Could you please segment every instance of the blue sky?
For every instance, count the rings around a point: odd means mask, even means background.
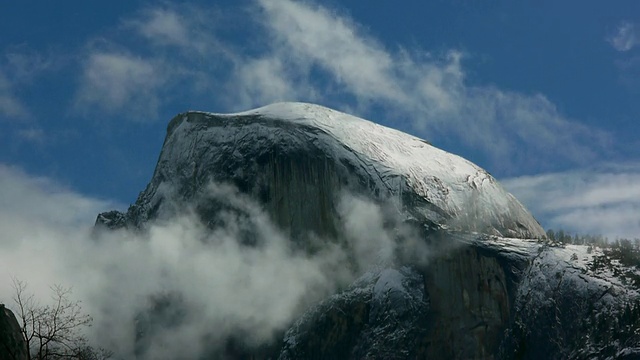
[[[3,184],[1,204],[10,209],[15,194],[23,191],[33,209],[53,198],[89,219],[112,206],[127,207],[150,179],[164,136],[167,122],[176,114],[190,109],[217,112],[244,110],[278,101],[305,101],[318,103],[423,137],[437,146],[471,160],[491,172],[528,206],[544,226],[614,236],[640,236],[640,181],[640,121],[640,3],[633,0],[607,4],[597,1],[409,1],[399,5],[391,2],[258,0],[252,1],[133,2],[90,3],[83,1],[49,2],[27,0],[2,4],[0,14],[0,178]]]

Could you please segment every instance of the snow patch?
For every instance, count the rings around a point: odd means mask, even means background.
[[[450,229],[468,229],[505,236],[530,237],[544,236],[544,231],[523,206],[483,169],[460,157],[439,149],[419,138],[360,118],[317,105],[304,103],[277,103],[260,108],[233,114],[221,114],[197,112],[189,113],[188,120],[172,127],[170,143],[177,147],[163,156],[170,162],[186,155],[201,142],[218,145],[226,149],[241,142],[263,139],[285,139],[284,144],[305,146],[311,143],[326,150],[338,159],[348,159],[358,165],[354,170],[369,179],[376,192],[396,197],[402,205],[403,194],[408,191],[425,201],[427,205],[413,206],[424,218]],[[223,118],[229,124],[212,126],[212,130],[199,128],[193,133],[189,129],[197,124],[220,122]],[[278,127],[278,123],[295,125],[300,131],[293,136]]]

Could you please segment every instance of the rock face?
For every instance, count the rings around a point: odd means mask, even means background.
[[[231,183],[262,202],[277,224],[293,233],[312,231],[322,234],[333,234],[337,231],[334,217],[336,196],[344,189],[395,204],[407,215],[435,229],[444,228],[515,237],[537,237],[545,235],[539,224],[517,200],[503,189],[486,171],[459,157],[436,148],[419,138],[317,105],[297,103],[281,103],[242,113],[229,115],[192,112],[178,115],[169,124],[166,139],[152,180],[126,215],[115,212],[100,214],[98,223],[112,228],[126,225],[138,227],[150,219],[171,216],[176,201],[192,203],[208,182]]]
[[[504,257],[495,248],[496,244],[458,233],[453,241],[469,242],[469,246],[462,246],[436,258],[425,267],[386,268],[367,273],[349,289],[332,297],[310,311],[293,326],[286,335],[281,359],[311,358],[374,359],[444,358],[457,359],[490,359],[496,356],[510,322],[520,270],[526,266],[528,252],[515,251]],[[338,332],[345,329],[352,337],[348,346],[336,343],[322,343],[316,339],[345,339]],[[338,349],[340,353],[330,353],[326,351]],[[345,323],[357,328],[351,330]]]
[[[18,360],[27,359],[27,353],[26,344],[21,332],[20,326],[13,312],[4,306],[4,304],[0,304],[0,360]]]
[[[402,215],[404,222],[416,225],[422,240],[436,246],[427,260],[382,264],[364,274],[350,286],[311,308],[288,329],[282,341],[265,345],[266,350],[236,349],[231,352],[237,358],[271,358],[278,353],[280,359],[380,359],[433,358],[468,359],[548,359],[617,357],[631,359],[637,355],[633,347],[640,347],[640,338],[629,337],[626,344],[607,345],[611,338],[603,338],[595,326],[606,313],[614,317],[638,295],[619,284],[590,272],[584,253],[577,261],[565,249],[549,247],[536,240],[545,233],[528,211],[484,170],[459,157],[437,149],[421,139],[313,104],[281,103],[238,114],[184,113],[171,120],[153,179],[126,213],[114,211],[98,215],[97,226],[113,229],[123,227],[143,230],[151,220],[170,218],[188,206],[208,225],[215,228],[215,214],[225,206],[206,196],[210,183],[231,184],[260,203],[275,223],[296,241],[303,241],[310,232],[325,238],[340,238],[342,231],[336,205],[344,192],[359,194]],[[162,319],[151,318],[144,324],[163,323]]]
[[[465,245],[438,256],[425,267],[402,267],[378,269],[365,274],[348,289],[332,296],[308,311],[286,332],[280,359],[511,359],[640,359],[640,305],[637,292],[624,286],[611,277],[604,277],[591,271],[583,252],[575,261],[570,255],[587,247],[570,245],[565,248],[547,246],[536,241],[449,233],[450,240]]]
[[[355,282],[349,289],[332,297],[325,302],[310,311],[293,325],[286,335],[280,359],[291,359],[332,358],[336,359],[363,358],[398,359],[415,358],[419,355],[420,344],[426,333],[424,326],[428,319],[427,315],[430,309],[429,299],[422,286],[424,279],[421,273],[409,267],[380,269],[366,274]]]

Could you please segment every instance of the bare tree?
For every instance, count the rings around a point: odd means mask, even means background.
[[[50,305],[42,305],[35,298],[33,294],[26,293],[26,283],[13,277],[13,285],[15,292],[13,299],[17,306],[17,316],[28,351],[28,359],[48,360],[67,359],[83,359],[91,360],[108,358],[111,354],[101,349],[95,350],[89,346],[87,340],[82,334],[82,330],[91,325],[92,319],[89,315],[83,313],[80,302],[71,300],[71,289],[56,285],[52,286],[52,301]]]

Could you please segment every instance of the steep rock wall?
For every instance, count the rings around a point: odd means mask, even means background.
[[[303,153],[295,155],[271,153],[261,167],[260,171],[264,176],[259,189],[252,188],[252,192],[260,191],[258,195],[266,206],[266,210],[280,227],[291,231],[292,239],[309,231],[322,236],[337,237],[336,202],[336,196],[347,181],[335,170],[335,164],[321,154],[312,155]]]
[[[4,306],[4,304],[0,304],[0,360],[20,360],[28,358],[26,343],[22,335],[20,326],[13,312]]]
[[[279,227],[289,232],[294,240],[307,232],[329,237],[340,236],[336,205],[342,191],[354,192],[380,203],[391,202],[408,221],[429,229],[421,239],[453,246],[430,257],[429,262],[403,263],[369,272],[347,289],[333,296],[309,311],[287,331],[280,355],[282,359],[309,358],[451,358],[456,359],[533,358],[597,358],[629,350],[617,345],[602,351],[605,339],[583,341],[578,334],[594,322],[586,321],[571,323],[598,310],[582,311],[581,306],[598,303],[600,307],[621,308],[617,298],[624,299],[626,295],[612,294],[618,288],[595,277],[578,276],[572,264],[561,261],[555,250],[545,250],[536,242],[478,235],[471,232],[517,237],[535,237],[545,235],[536,220],[486,172],[465,160],[432,147],[419,139],[317,107],[311,107],[308,114],[299,112],[300,105],[288,107],[295,115],[259,110],[249,113],[226,115],[192,112],[179,115],[169,124],[167,136],[152,180],[126,214],[115,212],[101,214],[96,223],[112,228],[127,226],[141,229],[151,220],[173,216],[185,206],[195,207],[205,224],[211,221],[221,206],[206,195],[211,183],[229,183],[259,203]],[[278,344],[271,344],[269,355],[277,351]],[[465,231],[464,236],[451,230]]]
[[[253,112],[226,115],[191,112],[179,115],[170,122],[166,138],[152,180],[126,214],[114,212],[101,214],[96,223],[112,228],[124,226],[141,227],[149,220],[172,216],[176,203],[192,203],[210,182],[235,184],[242,192],[261,200],[278,224],[296,233],[303,230],[330,234],[332,225],[328,215],[341,189],[357,192],[379,201],[396,203],[404,214],[435,228],[446,228],[519,237],[533,237],[545,235],[540,226],[519,202],[503,189],[491,175],[468,161],[438,149],[415,137],[328,109],[308,104],[278,104]],[[318,223],[306,224],[301,215],[310,215],[321,218]]]
[[[528,261],[527,255],[503,254],[488,247],[460,244],[460,247],[435,256],[426,267],[419,266],[381,269],[365,274],[348,289],[330,298],[310,311],[288,330],[280,359],[306,358],[393,359],[419,358],[478,359],[497,359],[499,348],[512,321],[519,278]]]
[[[426,358],[488,359],[493,357],[502,339],[503,333],[509,324],[515,295],[509,284],[514,281],[513,274],[507,273],[494,255],[489,256],[473,246],[457,250],[450,254],[436,258],[429,265],[424,274],[426,288],[431,300],[429,331],[425,341],[429,344],[425,351]]]

